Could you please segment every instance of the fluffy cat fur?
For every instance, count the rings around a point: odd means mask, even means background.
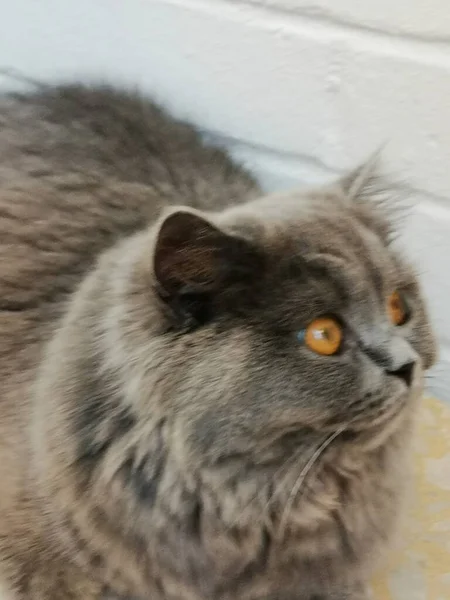
[[[5,96],[0,100],[0,448],[0,571],[11,598],[19,600],[96,600],[113,597],[152,600],[363,600],[369,571],[392,534],[401,505],[416,407],[422,390],[423,373],[434,361],[434,345],[417,278],[390,243],[389,218],[373,197],[373,178],[362,171],[323,189],[263,196],[255,182],[220,150],[204,146],[192,128],[176,121],[138,94],[73,85]],[[337,315],[346,332],[342,350],[335,356],[317,356],[298,341],[297,333],[322,314]],[[404,326],[393,327],[386,313],[386,298],[395,289],[407,297],[411,317]],[[414,365],[405,379],[403,365]]]

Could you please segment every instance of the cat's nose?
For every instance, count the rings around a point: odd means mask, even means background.
[[[404,381],[405,384],[409,387],[411,386],[413,379],[415,365],[415,361],[411,361],[404,364],[399,368],[395,370],[388,371],[388,374],[395,376]]]

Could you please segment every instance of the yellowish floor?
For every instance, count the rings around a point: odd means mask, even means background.
[[[379,600],[450,600],[450,406],[433,399],[426,399],[421,410],[419,432],[415,450],[416,479],[415,494],[403,528],[402,539],[397,550],[387,560],[388,568],[376,578],[373,585],[374,599]]]

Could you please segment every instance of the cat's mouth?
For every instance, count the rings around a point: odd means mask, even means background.
[[[418,395],[411,389],[401,389],[387,398],[366,399],[355,403],[347,409],[346,413],[330,420],[324,425],[324,430],[336,431],[340,428],[344,430],[339,438],[347,441],[356,440],[360,438],[369,439],[370,437],[377,438],[381,435],[385,438],[401,426],[405,416],[410,413],[414,404],[414,399]]]
[[[417,395],[410,390],[401,389],[387,398],[379,397],[371,399],[362,399],[347,407],[346,411],[332,417],[313,426],[293,426],[291,431],[283,434],[281,447],[285,453],[289,449],[293,452],[309,435],[312,441],[321,436],[332,436],[339,431],[338,439],[344,441],[355,441],[359,438],[367,438],[379,436],[385,430],[393,431],[401,425],[405,414],[409,414],[413,404],[412,397]]]
[[[376,429],[391,421],[402,414],[409,404],[410,395],[409,391],[403,391],[394,396],[380,402],[374,407],[369,407],[367,417],[359,421],[358,418],[355,422],[356,428],[365,430]]]
[[[368,449],[374,449],[383,445],[392,436],[402,429],[405,421],[411,413],[415,404],[414,399],[417,395],[408,390],[391,397],[387,400],[381,401],[377,410],[374,410],[364,418],[358,418],[349,423],[339,438],[346,442],[355,442]]]

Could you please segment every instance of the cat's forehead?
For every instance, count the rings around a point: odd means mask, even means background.
[[[267,195],[256,199],[243,205],[234,206],[225,213],[226,219],[237,220],[258,216],[258,218],[267,223],[287,223],[293,220],[299,220],[320,215],[325,211],[345,209],[345,199],[332,187],[312,190],[281,192]]]
[[[308,269],[308,281],[320,280],[322,293],[326,294],[338,289],[354,301],[364,301],[367,295],[374,294],[381,297],[402,279],[410,281],[412,273],[371,222],[369,205],[366,214],[342,196],[330,189],[306,194],[293,193],[272,195],[236,210],[230,215],[238,233],[242,232],[258,244],[268,259],[270,285],[282,295],[296,295],[300,290],[304,291],[305,263],[321,267]]]
[[[292,192],[267,196],[241,207],[236,207],[227,216],[227,220],[239,230],[249,232],[249,236],[264,247],[267,252],[287,258],[299,255],[323,253],[341,258],[349,262],[360,259],[371,260],[380,268],[392,258],[391,253],[377,231],[360,218],[360,211],[349,203],[331,188],[305,193]]]

